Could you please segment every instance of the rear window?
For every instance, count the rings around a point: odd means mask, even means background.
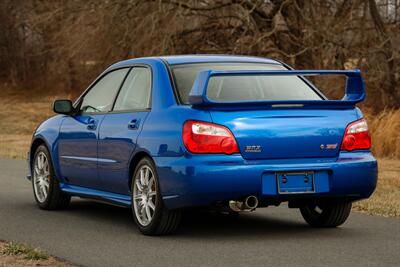
[[[322,100],[321,96],[298,76],[263,76],[223,76],[213,77],[210,79],[207,91],[207,96],[212,100],[218,102],[258,101],[267,100]],[[240,63],[200,63],[198,64],[192,64],[172,65],[172,71],[179,96],[183,103],[188,104],[188,98],[194,82],[199,72],[210,70],[286,70],[285,66],[270,64]]]

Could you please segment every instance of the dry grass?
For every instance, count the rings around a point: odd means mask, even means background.
[[[373,143],[373,152],[375,156],[380,157],[384,157],[395,158],[400,159],[400,110],[386,110],[374,115],[371,114],[367,115],[367,119],[369,127],[371,131]]]
[[[372,198],[355,203],[354,209],[359,211],[386,216],[391,216],[400,217],[400,134],[400,110],[395,111],[384,111],[376,115],[368,115],[367,117],[373,140],[373,154],[379,158],[387,158],[379,160],[379,176],[378,187]],[[17,92],[10,90],[2,90],[0,96],[0,157],[4,157],[24,159],[28,150],[32,133],[37,126],[39,122],[52,115],[51,104],[56,98],[72,98],[64,95],[43,96],[32,94]]]
[[[353,209],[359,211],[373,215],[379,215],[389,217],[400,217],[400,160],[381,159],[378,160],[379,166],[379,176],[377,188],[371,198],[354,203]]]
[[[13,243],[0,242],[0,267],[18,267],[45,266],[66,267],[72,267],[73,265],[67,263],[54,258],[54,257],[49,256],[44,252],[38,249],[29,247],[29,246]]]
[[[3,157],[19,159],[25,159],[26,157],[27,151],[28,151],[32,135],[26,134],[0,134],[0,157]]]
[[[27,90],[22,91],[0,88],[0,157],[19,158],[25,158],[30,144],[32,134],[40,122],[53,115],[52,108],[52,104],[55,99],[62,98],[70,98],[70,96],[64,95],[46,95],[31,93]]]

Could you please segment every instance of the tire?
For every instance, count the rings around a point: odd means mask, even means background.
[[[144,157],[138,164],[135,169],[132,179],[132,211],[135,222],[142,234],[147,235],[164,235],[173,233],[179,225],[181,218],[181,210],[169,210],[164,206],[160,192],[160,189],[158,177],[154,163],[149,157]]]
[[[46,210],[52,210],[63,209],[69,206],[71,197],[60,190],[59,182],[55,176],[51,158],[49,151],[45,145],[40,145],[35,151],[31,167],[32,173],[32,184],[34,196],[37,204],[39,208]]]
[[[347,201],[340,200],[338,201],[329,201],[325,202],[308,204],[300,208],[301,213],[303,217],[308,224],[313,227],[324,227],[329,228],[336,227],[344,223],[347,219],[351,211],[352,203]]]

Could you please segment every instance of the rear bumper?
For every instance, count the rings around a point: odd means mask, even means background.
[[[336,158],[281,159],[277,160],[245,160],[239,155],[188,155],[179,158],[173,157],[154,157],[160,179],[161,191],[165,205],[171,209],[186,207],[210,205],[218,202],[241,198],[250,195],[256,195],[262,199],[278,201],[286,201],[291,199],[337,197],[349,198],[355,200],[369,197],[373,192],[376,186],[378,169],[376,159],[368,152],[343,152]],[[278,193],[275,172],[294,172],[296,171],[311,171],[315,172],[314,187],[315,193],[282,195]]]

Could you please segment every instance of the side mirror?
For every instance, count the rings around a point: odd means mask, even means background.
[[[74,110],[71,100],[55,100],[54,104],[53,105],[53,109],[55,113],[68,115],[72,115],[72,114]]]

